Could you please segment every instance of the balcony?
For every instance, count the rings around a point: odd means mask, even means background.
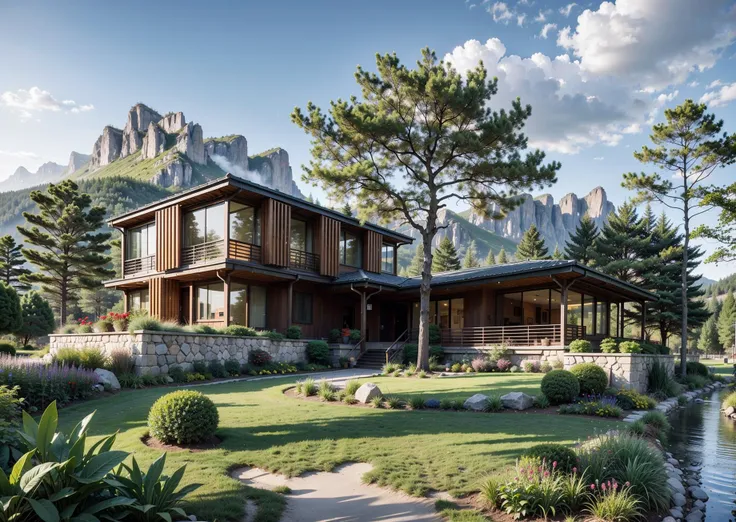
[[[148,273],[156,271],[155,255],[153,255],[144,257],[124,260],[123,271],[124,276],[128,276]]]
[[[260,263],[261,261],[261,247],[257,245],[252,244],[235,240],[229,240],[228,253],[228,258],[239,260]]]
[[[289,267],[293,269],[315,272],[319,272],[319,255],[312,253],[294,249],[290,249]]]
[[[552,324],[548,325],[525,325],[503,326],[470,327],[453,329],[447,328],[440,329],[441,345],[451,347],[501,345],[516,346],[561,346],[561,328],[559,324]],[[566,343],[572,340],[585,337],[585,327],[574,325],[567,325],[565,333]],[[411,331],[412,339],[416,340],[418,336],[418,328]]]
[[[189,266],[197,264],[220,259],[224,259],[225,255],[225,247],[224,240],[217,240],[209,242],[202,243],[182,248],[182,266]]]

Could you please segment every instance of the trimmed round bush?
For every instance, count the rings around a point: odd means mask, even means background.
[[[208,440],[215,434],[219,421],[219,417],[217,409],[212,401],[199,391],[183,390],[167,394],[159,398],[152,406],[148,418],[148,425],[151,436],[164,443],[171,444],[193,444]]]
[[[541,384],[541,388],[542,392],[549,400],[553,404],[559,404],[572,402],[580,393],[580,385],[578,379],[571,372],[564,370],[552,370],[543,377]]]
[[[271,362],[272,358],[269,352],[259,349],[249,350],[248,359],[249,363],[255,366],[263,366]]]
[[[699,375],[703,377],[709,377],[710,373],[707,366],[699,362],[695,361],[690,361],[686,363],[686,371],[688,375]]]
[[[605,370],[593,363],[580,363],[572,367],[570,371],[578,380],[580,388],[580,393],[585,394],[602,394],[608,386],[608,378]]]
[[[330,356],[330,352],[328,344],[325,341],[315,340],[307,343],[306,352],[307,358],[310,363],[326,365],[329,363]]]
[[[619,351],[618,342],[613,338],[605,338],[600,344],[601,352],[606,353],[616,353]]]
[[[522,455],[524,457],[536,459],[540,461],[544,461],[546,465],[551,468],[556,462],[556,469],[566,473],[571,472],[573,468],[577,466],[578,459],[574,450],[569,447],[560,444],[546,443],[533,446],[525,451]]]
[[[620,343],[619,347],[620,353],[627,353],[632,354],[641,353],[642,351],[640,344],[635,341],[625,341]]]
[[[3,354],[16,355],[16,348],[14,344],[13,343],[5,342],[0,342],[0,354]]]
[[[577,339],[570,342],[569,347],[569,351],[572,353],[588,353],[592,352],[592,345],[589,341],[582,339]]]
[[[286,338],[289,339],[301,339],[302,334],[301,329],[300,327],[296,325],[292,325],[287,329],[286,334]]]

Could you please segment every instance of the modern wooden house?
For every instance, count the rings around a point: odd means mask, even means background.
[[[124,291],[127,310],[144,308],[162,320],[218,326],[235,324],[282,331],[291,325],[299,325],[305,338],[326,338],[330,329],[360,328],[369,347],[415,337],[418,326],[419,279],[396,276],[398,247],[413,241],[411,237],[386,229],[230,175],[111,219],[109,224],[122,232],[123,277],[107,282],[106,286]],[[572,339],[623,336],[623,305],[628,302],[642,303],[653,298],[652,294],[572,261],[546,260],[514,263],[440,274],[434,276],[430,320],[440,327],[443,346],[482,346],[503,343],[520,346],[564,346]]]

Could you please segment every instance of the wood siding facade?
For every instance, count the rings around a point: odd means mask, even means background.
[[[340,260],[339,255],[340,229],[340,223],[336,220],[323,215],[319,218],[319,224],[317,236],[318,250],[320,257],[320,274],[325,276],[336,277],[339,275]]]
[[[273,199],[267,199],[262,206],[263,231],[262,260],[263,264],[284,267],[289,265],[290,252],[291,206]]]
[[[162,321],[171,321],[178,322],[180,313],[180,285],[178,281],[157,277],[149,280],[150,315],[157,318]]]
[[[381,265],[382,235],[373,231],[369,230],[364,233],[363,260],[363,268],[367,271],[377,273],[381,273]]]
[[[156,271],[163,272],[180,267],[181,262],[182,238],[182,221],[181,206],[175,205],[156,211],[155,215],[156,243]]]

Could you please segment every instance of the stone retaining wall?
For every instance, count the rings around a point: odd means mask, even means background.
[[[632,389],[642,393],[647,392],[649,370],[656,360],[665,365],[667,371],[670,375],[674,375],[674,356],[666,355],[631,354],[577,353],[565,353],[564,358],[564,368],[569,369],[576,364],[585,363],[594,363],[601,367],[608,373],[610,385],[617,388]]]
[[[61,348],[87,349],[96,348],[107,354],[116,349],[129,349],[134,359],[136,374],[153,374],[168,373],[169,367],[176,364],[189,371],[194,361],[228,360],[233,359],[238,360],[241,364],[247,362],[249,351],[259,349],[269,352],[275,362],[301,362],[306,360],[306,347],[308,340],[286,340],[275,341],[260,337],[244,337],[191,333],[172,333],[148,331],[137,331],[133,333],[120,332],[81,334],[58,334],[50,336],[50,354],[54,353]]]
[[[537,347],[521,348],[505,347],[512,352],[511,359],[512,364],[519,366],[523,361],[530,360],[536,360],[542,362],[548,362],[551,364],[557,360],[562,361],[565,354],[564,349],[560,347]],[[487,347],[472,347],[462,348],[452,347],[444,348],[446,362],[458,362],[464,360],[471,360],[480,355],[489,355],[497,346],[491,346]]]

